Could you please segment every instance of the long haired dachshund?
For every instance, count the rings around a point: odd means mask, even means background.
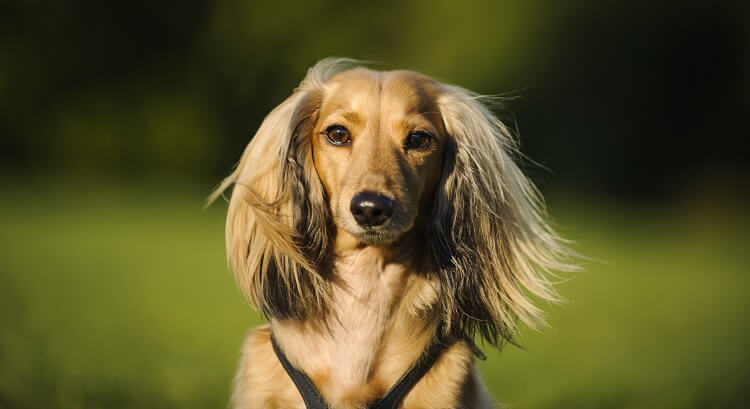
[[[295,92],[267,116],[234,169],[208,200],[213,200],[233,184],[226,225],[226,241],[229,263],[244,294],[271,322],[251,330],[245,341],[232,399],[233,408],[488,408],[493,406],[474,365],[475,335],[494,346],[512,338],[519,322],[537,329],[543,322],[542,312],[531,299],[558,301],[549,273],[574,270],[566,244],[547,223],[540,195],[514,161],[518,146],[508,129],[483,103],[483,97],[412,71],[379,72],[361,67],[351,60],[327,59],[312,67]]]

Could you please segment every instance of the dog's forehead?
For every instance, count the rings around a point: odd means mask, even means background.
[[[358,68],[336,74],[329,80],[325,100],[337,108],[345,107],[362,112],[370,108],[381,107],[384,102],[394,111],[402,113],[411,113],[434,109],[434,106],[439,90],[435,81],[425,75],[411,71],[392,71],[380,72],[362,68]]]

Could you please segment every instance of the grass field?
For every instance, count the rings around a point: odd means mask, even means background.
[[[223,246],[223,204],[201,212],[202,192],[187,188],[66,187],[65,186],[4,186],[0,198],[0,408],[225,408],[240,342],[247,328],[260,322],[259,317],[243,302],[225,265]],[[500,353],[485,349],[489,359],[480,365],[492,394],[511,408],[747,408],[750,382],[750,279],[747,231],[750,226],[745,212],[713,206],[640,207],[559,199],[551,201],[551,209],[566,235],[577,241],[577,250],[599,261],[586,262],[587,271],[559,286],[570,303],[549,307],[551,328],[543,333],[524,332],[519,340],[525,349],[508,346]]]

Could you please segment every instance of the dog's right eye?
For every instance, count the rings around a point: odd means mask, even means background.
[[[348,129],[342,126],[338,125],[332,125],[327,128],[324,132],[329,143],[335,146],[341,146],[346,145],[351,143],[351,137]]]

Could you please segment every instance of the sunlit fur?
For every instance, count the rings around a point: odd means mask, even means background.
[[[403,408],[449,408],[490,407],[491,403],[477,377],[468,340],[477,334],[494,346],[513,337],[519,320],[534,329],[544,324],[542,311],[531,300],[558,301],[550,279],[553,271],[576,271],[564,242],[548,224],[540,194],[513,161],[518,155],[516,142],[505,125],[483,104],[483,97],[410,71],[378,72],[356,67],[352,60],[326,59],[311,68],[295,92],[267,116],[246,149],[235,171],[212,193],[211,202],[233,185],[227,218],[226,237],[228,260],[243,294],[272,321],[270,325],[253,330],[246,341],[232,401],[236,408],[304,407],[298,393],[269,348],[270,328],[293,364],[307,372],[328,402],[337,408],[357,408],[382,395],[405,372],[437,336],[456,342],[405,399]],[[332,100],[343,95],[365,100],[350,105],[366,107],[356,112],[371,124],[371,111],[383,122],[412,98],[420,103],[411,108],[437,136],[428,153],[405,153],[376,145],[349,164],[344,150],[325,145],[319,135]],[[353,193],[374,188],[387,191],[397,202],[393,222],[369,233],[358,227],[346,210]],[[367,126],[352,143],[390,143],[385,134],[400,138],[397,128]],[[371,94],[379,96],[377,109],[367,105]],[[347,178],[343,178],[335,166],[346,166]]]

